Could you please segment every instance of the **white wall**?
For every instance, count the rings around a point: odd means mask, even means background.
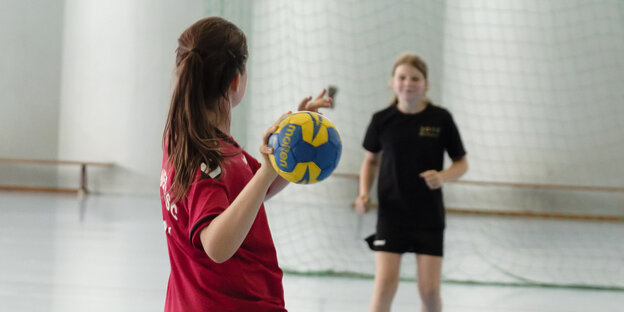
[[[161,138],[169,103],[173,70],[178,36],[184,29],[203,15],[204,9],[202,1],[124,1],[67,0],[65,12],[61,106],[59,124],[59,157],[65,159],[82,159],[100,161],[112,161],[116,166],[112,169],[89,169],[91,187],[97,191],[111,193],[156,193],[162,157]],[[75,179],[75,173],[68,173],[67,180]]]
[[[204,15],[206,5],[203,0],[168,1],[96,1],[86,0],[28,1],[7,0],[0,2],[0,73],[0,157],[60,159],[115,162],[115,167],[106,169],[89,168],[89,183],[92,190],[111,193],[157,193],[161,158],[160,139],[168,107],[177,38],[186,27]],[[61,179],[57,180],[58,167],[46,166],[0,164],[0,184],[76,187],[78,183],[78,168],[60,167]]]
[[[1,0],[0,5],[0,157],[53,158],[57,157],[58,145],[58,124],[60,83],[62,35],[63,1],[33,0],[26,1],[18,0]],[[38,167],[0,163],[0,184],[18,184],[55,183],[57,169],[44,166]]]

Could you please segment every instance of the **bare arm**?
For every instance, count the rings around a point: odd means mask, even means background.
[[[359,190],[359,195],[355,202],[355,207],[358,212],[363,213],[367,212],[369,208],[368,206],[370,201],[370,189],[375,177],[377,171],[379,166],[379,161],[381,157],[381,153],[374,153],[367,151],[363,160],[360,171]]]
[[[268,155],[272,153],[273,149],[268,146],[268,138],[276,130],[278,121],[291,112],[288,112],[278,119],[273,126],[269,127],[263,135],[263,144],[259,149],[262,155],[262,162],[260,167],[255,174],[226,210],[211,221],[209,225],[203,228],[200,233],[200,239],[205,253],[214,261],[218,263],[224,262],[231,258],[241,245],[246,236],[247,236],[270,187],[278,175],[270,163]]]
[[[214,262],[221,263],[229,259],[236,251],[240,246],[247,235],[255,219],[269,187],[277,175],[275,171],[263,164],[253,177],[227,209],[213,220],[210,224],[201,231],[200,238],[205,252]]]
[[[450,167],[440,172],[443,178],[443,182],[455,181],[457,180],[466,173],[469,167],[465,156],[460,159],[452,163]]]
[[[272,197],[278,193],[286,187],[290,182],[286,180],[280,176],[277,176],[277,177],[274,181],[269,188],[267,193],[266,195],[266,199],[268,199]]]
[[[465,156],[458,160],[453,161],[452,165],[448,168],[439,172],[435,170],[428,170],[420,174],[420,177],[424,178],[426,182],[430,189],[437,189],[441,187],[445,182],[454,181],[460,178],[468,169],[468,163]]]

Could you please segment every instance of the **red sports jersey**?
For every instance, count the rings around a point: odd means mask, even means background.
[[[241,246],[230,259],[220,264],[213,262],[205,253],[202,246],[199,233],[218,215],[228,208],[260,166],[256,160],[239,147],[230,137],[225,140],[221,140],[222,152],[227,153],[240,152],[232,156],[226,157],[220,168],[211,171],[203,164],[197,171],[194,182],[191,186],[185,198],[173,203],[173,194],[168,193],[173,181],[174,170],[168,164],[166,152],[164,153],[161,177],[160,190],[163,216],[171,267],[165,306],[165,311],[171,312],[182,311],[251,311],[255,312],[268,311],[286,311],[284,307],[282,280],[283,273],[278,266],[276,252],[269,228],[265,211],[262,205],[248,234]]]

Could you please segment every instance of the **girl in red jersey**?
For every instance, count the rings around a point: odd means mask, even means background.
[[[246,62],[248,55],[245,35],[237,26],[219,17],[209,17],[198,21],[185,30],[179,38],[176,59],[176,83],[164,132],[164,148],[160,188],[163,217],[171,268],[164,311],[285,311],[282,282],[282,271],[278,266],[276,253],[262,201],[283,189],[288,182],[276,174],[267,157],[273,151],[267,144],[268,137],[277,127],[275,123],[263,133],[263,144],[259,148],[263,160],[259,162],[242,149],[230,133],[231,111],[243,98],[247,81]],[[324,98],[324,90],[316,99],[306,98],[299,104],[299,110],[317,111],[321,107],[329,107],[332,99]]]
[[[466,172],[468,168],[465,151],[457,128],[450,113],[446,110],[429,102],[425,95],[429,85],[426,65],[418,55],[406,54],[397,59],[393,68],[390,86],[396,97],[390,106],[374,114],[366,133],[363,145],[366,150],[360,173],[359,195],[356,201],[356,209],[362,213],[368,211],[369,191],[376,172],[379,171],[378,190],[379,204],[376,233],[367,238],[370,248],[375,251],[376,270],[374,290],[370,312],[390,311],[392,301],[398,286],[402,253],[416,253],[417,281],[423,312],[442,311],[440,291],[445,215],[441,187],[445,182],[456,180]],[[443,158],[445,150],[452,160],[451,166],[443,170]]]

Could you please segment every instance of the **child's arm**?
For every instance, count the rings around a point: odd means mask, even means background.
[[[200,238],[205,252],[214,262],[221,263],[229,259],[236,251],[240,246],[247,235],[256,217],[258,211],[264,199],[267,191],[277,174],[270,166],[263,164],[260,168],[236,198],[225,211],[218,216],[207,226],[200,232]]]
[[[277,176],[277,177],[271,185],[266,195],[266,199],[268,199],[272,197],[278,193],[286,187],[290,182],[286,180],[280,176]]]
[[[369,208],[370,194],[369,194],[371,186],[375,178],[375,175],[378,169],[380,157],[381,153],[374,153],[367,151],[363,160],[360,172],[359,187],[359,195],[355,202],[355,207],[358,212],[362,213],[366,213]]]
[[[268,138],[274,132],[277,127],[277,122],[291,112],[289,112],[278,119],[275,124],[267,129],[263,135],[263,144],[260,149],[263,159],[260,167],[252,178],[225,211],[219,215],[207,226],[200,232],[200,239],[204,250],[209,257],[214,261],[218,263],[224,262],[231,258],[241,245],[252,226],[269,188],[272,184],[277,176],[277,174],[270,163],[268,155],[272,153],[272,149],[268,145]]]
[[[465,156],[460,159],[453,162],[450,167],[442,171],[430,170],[421,173],[420,176],[425,179],[425,181],[430,189],[437,189],[441,187],[445,182],[454,181],[458,179],[468,170],[468,163]]]

